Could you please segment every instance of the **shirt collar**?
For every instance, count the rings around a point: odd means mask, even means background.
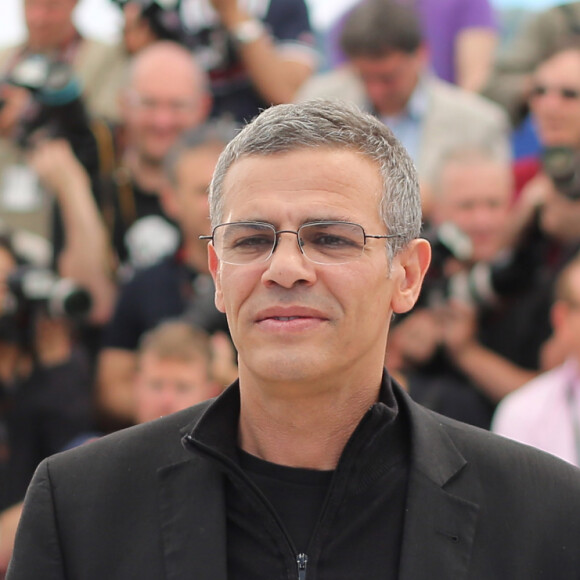
[[[406,113],[411,120],[418,121],[422,121],[427,112],[429,99],[428,88],[425,76],[422,75],[408,101],[406,109]]]
[[[421,123],[427,112],[429,101],[429,91],[428,82],[425,75],[422,75],[409,98],[405,107],[400,113],[392,115],[380,115],[381,119],[388,125],[392,123],[400,122],[406,120],[415,123]]]

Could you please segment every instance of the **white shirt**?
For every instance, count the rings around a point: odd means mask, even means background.
[[[546,451],[578,466],[580,462],[580,452],[576,429],[580,426],[580,366],[576,360],[568,359],[564,364],[540,375],[505,397],[497,407],[492,424],[492,431],[499,434]]]

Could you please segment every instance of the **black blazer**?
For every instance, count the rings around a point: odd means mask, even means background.
[[[42,463],[30,485],[8,580],[123,580],[164,579],[227,580],[226,523],[222,475],[208,459],[185,450],[180,443],[182,427],[196,424],[208,402],[194,408],[105,437],[84,447],[53,456]],[[436,414],[414,403],[403,391],[394,388],[399,404],[409,415],[412,454],[399,576],[399,580],[529,580],[580,579],[580,470],[546,454]]]

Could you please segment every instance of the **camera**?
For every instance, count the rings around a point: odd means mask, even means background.
[[[424,238],[430,242],[431,248],[431,263],[423,286],[422,301],[426,301],[426,306],[433,306],[446,301],[449,297],[448,277],[446,273],[448,261],[454,259],[463,263],[469,261],[472,255],[472,244],[468,236],[452,222],[445,222],[439,226],[430,228],[424,232]]]
[[[542,153],[542,166],[544,171],[552,181],[556,190],[568,198],[575,201],[580,199],[580,152],[572,148],[563,146],[547,147]]]
[[[130,2],[139,5],[141,11],[141,15],[148,23],[152,31],[159,40],[169,40],[186,45],[188,36],[180,15],[181,4],[181,0],[111,0],[121,8]]]
[[[478,262],[471,264],[471,244],[466,235],[454,224],[448,223],[428,232],[425,236],[430,242],[432,247],[432,263],[427,274],[420,302],[426,306],[435,306],[451,299],[457,299],[470,304],[483,307],[492,306],[502,299],[516,294],[529,286],[538,274],[539,268],[544,262],[547,249],[546,239],[540,228],[539,209],[513,249],[504,252],[491,262]],[[447,275],[445,266],[450,257],[469,266],[456,273]]]
[[[8,296],[7,301],[7,312],[18,312],[27,311],[37,308],[41,308],[51,317],[63,317],[73,319],[82,319],[88,314],[92,305],[91,297],[88,291],[69,279],[59,277],[50,269],[27,265],[18,267],[7,279]]]
[[[8,76],[3,79],[5,83],[28,90],[32,98],[15,131],[14,139],[19,147],[28,148],[34,145],[34,136],[38,133],[47,138],[63,138],[67,140],[78,158],[92,176],[97,173],[99,165],[99,159],[97,143],[91,127],[91,122],[84,105],[82,95],[82,87],[70,64],[49,57],[43,54],[31,54],[15,64]]]
[[[59,277],[51,270],[38,266],[20,265],[6,278],[6,292],[2,306],[2,312],[0,316],[0,340],[18,345],[25,350],[33,350],[36,321],[40,315],[56,318],[63,318],[72,322],[83,322],[89,313],[92,306],[92,299],[88,291],[69,279]]]

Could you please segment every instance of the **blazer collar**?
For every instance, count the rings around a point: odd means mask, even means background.
[[[399,580],[417,580],[439,578],[467,579],[478,515],[481,491],[476,478],[469,473],[466,460],[457,448],[443,425],[446,420],[414,403],[404,392],[395,386],[395,394],[401,409],[408,414],[411,431],[412,454],[409,477],[406,512],[400,563]],[[158,472],[161,534],[166,563],[166,576],[168,580],[178,580],[194,573],[196,580],[227,580],[226,515],[223,473],[207,458],[192,453],[192,458],[160,468]],[[190,432],[208,405],[202,405],[197,419],[181,432]]]
[[[166,580],[179,580],[190,577],[199,580],[227,580],[226,520],[225,497],[222,474],[201,457],[194,456],[190,459],[158,469],[159,495],[159,509],[162,545],[165,558]]]
[[[414,403],[407,395],[400,392],[401,405],[408,409],[411,429],[412,455],[408,486],[406,518],[404,526],[399,580],[418,580],[436,578],[450,578],[462,580],[467,578],[479,511],[481,490],[477,480],[466,468],[468,464],[442,425],[445,420]]]

